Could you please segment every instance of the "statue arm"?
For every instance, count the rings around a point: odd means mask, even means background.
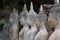
[[[23,34],[24,32],[24,28],[19,32],[19,36]]]

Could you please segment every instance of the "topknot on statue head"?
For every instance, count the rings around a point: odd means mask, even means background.
[[[55,0],[53,1],[57,4],[59,4],[59,0]]]
[[[58,13],[56,14],[60,14],[60,10],[59,12],[60,8],[59,0],[54,0],[56,4],[54,4],[52,8],[48,11],[50,11],[50,13],[54,14]],[[58,3],[58,4],[57,5],[57,3]]]

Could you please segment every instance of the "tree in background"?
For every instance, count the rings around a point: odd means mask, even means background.
[[[54,2],[54,0],[8,0],[3,0],[3,8],[6,9],[4,8],[8,9],[7,8],[11,9],[15,7],[15,8],[19,9],[20,13],[21,12],[24,5],[26,3],[28,11],[30,8],[30,2],[32,1],[33,3],[34,9],[37,13],[39,10],[39,8],[40,4],[44,4],[48,3],[53,4]]]

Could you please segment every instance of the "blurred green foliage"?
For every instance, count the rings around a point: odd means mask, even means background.
[[[5,24],[7,22],[3,19],[0,20],[0,25]]]

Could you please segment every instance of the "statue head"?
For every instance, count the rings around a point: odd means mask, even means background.
[[[26,6],[26,4],[24,4],[24,6],[23,10],[20,14],[20,21],[21,25],[24,25],[26,23],[27,15],[28,17],[28,12]]]
[[[14,8],[12,13],[10,15],[10,19],[9,17],[10,23],[17,23],[18,21],[18,12],[14,9],[16,8]]]
[[[33,9],[33,5],[31,1],[31,3],[30,10],[28,14],[27,21],[27,22],[31,27],[34,26],[35,26],[35,22],[37,15],[35,11]]]
[[[58,23],[58,19],[51,13],[49,13],[48,20],[46,22],[46,27],[48,31],[50,31],[54,28],[57,27]]]

